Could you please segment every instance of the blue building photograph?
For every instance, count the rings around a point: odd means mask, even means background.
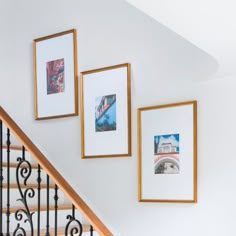
[[[112,131],[116,130],[116,95],[114,94],[110,95],[109,95],[98,97],[96,98],[95,117],[95,131],[98,132]]]

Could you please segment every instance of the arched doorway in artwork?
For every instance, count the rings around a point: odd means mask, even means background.
[[[177,156],[173,155],[157,155],[159,156],[155,158],[154,163],[155,163],[154,172],[156,174],[179,174],[180,168],[179,163],[179,159]]]

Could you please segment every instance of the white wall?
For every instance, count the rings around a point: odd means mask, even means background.
[[[213,78],[218,66],[215,60],[177,35],[131,6],[123,0],[66,0],[43,0],[39,1],[33,0],[0,0],[0,62],[1,68],[0,103],[2,107],[6,109],[31,138],[37,142],[48,154],[50,160],[76,190],[84,196],[95,211],[117,235],[126,236],[153,236],[160,235],[165,236],[234,235],[234,223],[236,219],[235,202],[236,188],[234,188],[236,176],[235,172],[236,156],[234,135],[236,115],[234,107],[236,96],[234,89],[236,82],[233,77],[225,78]],[[130,157],[82,160],[80,156],[80,117],[75,117],[35,122],[33,112],[34,107],[33,64],[32,39],[66,30],[76,28],[78,32],[78,69],[82,71],[127,62],[131,63],[132,69],[132,143],[133,155]],[[136,113],[138,107],[183,101],[198,99],[198,204],[192,204],[138,203],[137,198],[137,118]],[[208,80],[210,75],[212,79]]]

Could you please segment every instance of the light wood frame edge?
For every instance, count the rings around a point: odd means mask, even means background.
[[[129,63],[122,63],[124,64],[120,64],[101,68],[85,71],[81,72],[80,75],[80,104],[81,112],[80,110],[81,128],[81,157],[84,159],[102,158],[119,157],[127,157],[132,155],[132,138],[131,134],[132,130],[131,123],[131,64]],[[84,125],[84,85],[83,81],[84,79],[84,75],[100,72],[114,69],[121,68],[123,67],[127,67],[127,112],[128,120],[127,125],[128,125],[127,129],[128,135],[128,153],[123,154],[99,155],[86,155],[85,152]]]
[[[33,47],[34,75],[34,116],[35,120],[42,120],[59,118],[63,118],[73,116],[78,116],[79,114],[78,101],[78,89],[79,91],[78,84],[78,67],[77,62],[78,64],[77,45],[77,33],[76,29],[72,29],[65,31],[61,32],[47,36],[39,38],[33,40]],[[74,98],[75,106],[74,113],[72,113],[60,115],[53,116],[41,117],[38,116],[38,104],[37,85],[37,60],[36,47],[36,43],[45,40],[73,33],[73,40],[74,68]]]
[[[142,107],[137,109],[137,115],[138,137],[138,201],[141,202],[152,202],[173,203],[197,203],[197,195],[198,197],[197,190],[197,103],[196,99],[191,101],[181,102],[177,103],[165,104],[154,106]],[[141,172],[142,164],[142,158],[141,156],[142,152],[142,148],[141,121],[141,113],[142,111],[158,109],[163,108],[174,107],[179,106],[190,105],[192,104],[193,106],[193,150],[194,148],[193,155],[193,199],[191,200],[176,200],[154,199],[143,199],[142,196],[142,170]]]

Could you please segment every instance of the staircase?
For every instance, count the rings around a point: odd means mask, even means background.
[[[9,186],[9,191],[10,219],[11,224],[8,231],[13,232],[17,227],[17,210],[25,208],[24,204],[17,199],[21,199],[20,190],[24,191],[27,189],[33,189],[35,197],[25,199],[27,203],[30,212],[38,212],[38,199],[40,196],[40,214],[38,219],[38,214],[34,214],[32,218],[35,222],[40,219],[39,224],[40,234],[44,234],[48,231],[46,227],[47,223],[44,219],[47,219],[47,215],[48,213],[50,223],[48,223],[50,235],[55,235],[55,209],[57,203],[57,235],[64,235],[65,233],[63,229],[68,224],[67,216],[72,214],[72,204],[61,191],[56,189],[56,185],[51,180],[47,186],[47,174],[34,162],[26,150],[25,155],[25,159],[30,165],[30,166],[24,163],[19,164],[17,158],[22,156],[22,148],[19,146],[10,147],[11,158],[10,159],[9,168],[8,170],[7,153],[7,146],[3,145],[3,160],[2,164],[3,170],[3,206],[2,210],[3,216],[3,232],[7,232],[6,221],[7,223],[7,199],[8,195],[7,191],[8,181],[7,174],[10,173]],[[20,172],[24,169],[26,174],[30,168],[31,172],[25,186],[24,182],[25,178],[21,176]],[[22,224],[24,229],[30,236],[30,225],[28,222]],[[83,222],[82,216],[77,213],[76,218]],[[83,230],[88,231],[89,227],[88,225],[83,225]],[[20,185],[17,184],[17,177],[18,177]],[[41,181],[39,186],[39,177]],[[40,186],[40,194],[38,188]],[[35,233],[37,233],[37,228]]]
[[[0,235],[39,235],[80,235],[87,235],[94,236],[96,235],[109,236],[113,235],[93,212],[64,179],[51,164],[47,159],[10,117],[0,106]],[[11,138],[17,139],[22,145],[11,145]],[[3,134],[3,130],[6,130],[6,135]]]

